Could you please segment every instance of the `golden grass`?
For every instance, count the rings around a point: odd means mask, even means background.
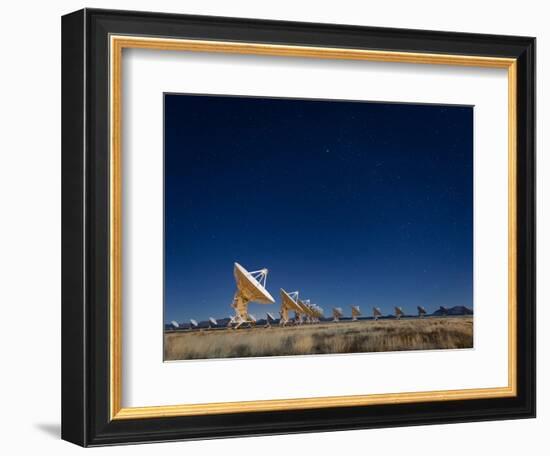
[[[424,319],[382,320],[376,321],[368,320],[353,322],[327,323],[282,328],[278,327],[231,330],[231,329],[165,333],[164,355],[166,360],[201,359],[247,357],[372,352],[473,348],[473,317],[433,317]]]

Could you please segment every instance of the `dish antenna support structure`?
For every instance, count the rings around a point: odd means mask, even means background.
[[[375,321],[379,319],[378,318],[382,316],[382,313],[379,307],[373,307],[373,316]]]
[[[351,306],[351,309],[352,321],[357,321],[359,316],[361,316],[360,306]]]
[[[262,304],[273,304],[276,302],[266,289],[266,282],[268,271],[266,268],[250,272],[238,263],[234,263],[234,274],[237,290],[234,296],[232,306],[235,311],[235,315],[230,322],[230,325],[234,325],[234,329],[238,329],[241,325],[246,324],[253,326],[255,321],[248,312],[248,306],[250,302]]]
[[[418,317],[421,318],[422,318],[426,315],[427,311],[426,310],[423,306],[417,306],[418,313]]]
[[[404,313],[401,307],[396,306],[395,309],[395,315],[397,319],[400,319],[403,315],[404,317]]]

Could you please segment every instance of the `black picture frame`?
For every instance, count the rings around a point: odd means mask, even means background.
[[[62,438],[82,446],[290,433],[311,432],[523,418],[535,417],[535,56],[535,39],[528,37],[487,35],[214,17],[89,9],[84,9],[62,17]],[[109,283],[109,38],[113,34],[246,42],[459,55],[517,58],[517,292],[517,395],[513,397],[258,412],[116,420],[110,420]]]

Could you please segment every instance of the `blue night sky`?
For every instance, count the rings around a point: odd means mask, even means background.
[[[250,271],[268,267],[267,288],[277,301],[275,305],[250,304],[249,312],[262,319],[267,311],[279,313],[279,289],[299,290],[301,298],[310,299],[330,313],[331,308],[340,305],[349,316],[351,305],[359,305],[370,316],[372,306],[379,306],[385,315],[398,305],[411,314],[422,304],[431,312],[441,306],[472,305],[473,247],[473,107],[455,106],[165,94],[165,322],[222,318],[234,313],[230,306],[234,292],[233,263],[237,261]]]

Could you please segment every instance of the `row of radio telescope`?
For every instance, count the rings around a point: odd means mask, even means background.
[[[256,318],[248,312],[248,305],[252,302],[263,304],[275,304],[275,300],[266,289],[267,269],[262,269],[250,272],[238,263],[234,263],[234,273],[237,289],[231,305],[236,314],[231,317],[227,326],[236,329],[244,325],[253,327],[256,323]],[[301,324],[318,323],[324,315],[323,309],[307,299],[300,299],[298,291],[288,292],[281,288],[280,292],[281,298],[281,303],[279,325],[283,326]],[[337,322],[344,316],[342,308],[337,307],[332,309],[332,321]],[[358,317],[362,315],[359,306],[351,306],[352,321],[357,321]],[[266,321],[266,327],[270,327],[277,319],[268,311]],[[404,314],[402,307],[394,307],[395,318],[400,319]],[[382,316],[380,308],[373,306],[373,316],[375,321]],[[426,315],[426,309],[421,306],[417,306],[418,316],[422,317]],[[209,328],[217,327],[218,323],[214,318],[209,317]],[[198,323],[191,318],[191,328],[198,328]],[[180,325],[173,320],[172,326],[177,329]],[[294,317],[289,316],[294,312]]]

